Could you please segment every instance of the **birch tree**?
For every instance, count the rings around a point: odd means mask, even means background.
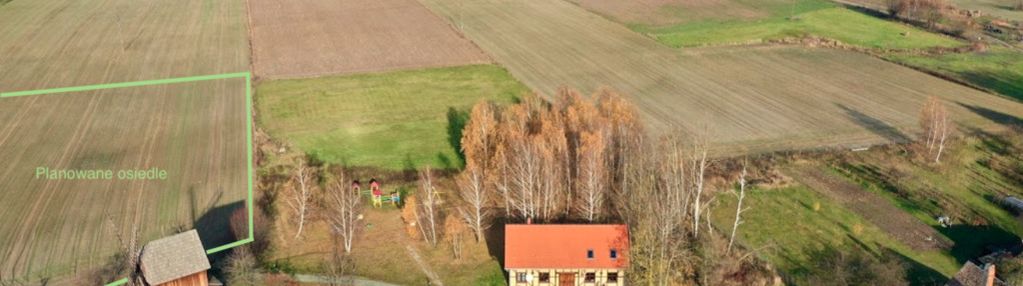
[[[420,172],[418,194],[420,198],[421,207],[417,208],[420,212],[417,216],[418,223],[420,224],[423,231],[423,236],[431,245],[436,246],[438,241],[438,236],[437,227],[439,214],[438,213],[438,203],[439,195],[433,181],[431,168],[427,167]]]
[[[303,230],[306,219],[309,212],[311,198],[313,190],[316,186],[315,169],[306,165],[305,161],[300,161],[292,177],[293,184],[289,196],[286,200],[286,202],[293,213],[298,224],[295,236],[294,238],[299,238]]]
[[[693,196],[693,233],[694,237],[698,237],[699,233],[699,226],[701,214],[703,208],[702,199],[704,188],[705,174],[707,166],[708,143],[705,136],[700,135],[693,141],[692,148],[692,153],[690,154],[692,171],[690,171],[693,177],[692,180],[693,184],[692,188],[696,190]]]
[[[733,226],[729,240],[728,244],[727,249],[730,253],[734,241],[737,230],[740,224],[742,224],[741,214],[747,210],[743,208],[743,201],[745,197],[746,179],[747,173],[746,164],[744,161],[743,166],[739,179],[739,191],[737,195],[738,197],[734,221]]]
[[[946,142],[952,130],[952,123],[949,117],[949,113],[940,99],[932,96],[924,103],[919,119],[921,127],[923,131],[923,144],[927,149],[929,155],[933,156],[935,163],[940,163],[941,156],[946,146]]]
[[[477,242],[481,242],[484,238],[483,231],[489,226],[488,222],[489,214],[486,205],[490,199],[489,189],[485,187],[486,183],[483,178],[482,173],[477,167],[467,167],[458,177],[457,182],[459,189],[459,194],[466,205],[459,208],[459,213],[466,224],[474,233]]]
[[[606,146],[603,133],[599,131],[596,133],[584,132],[581,137],[579,168],[580,189],[581,197],[583,201],[580,207],[583,215],[590,222],[600,218],[604,207],[604,202],[606,198],[606,182],[607,176],[606,172],[605,155]]]
[[[351,188],[347,182],[343,169],[335,175],[332,182],[328,187],[328,192],[326,196],[326,201],[329,215],[328,219],[332,232],[339,237],[345,254],[351,253],[353,243],[358,227],[358,215],[361,211],[362,207],[362,201],[356,191]]]

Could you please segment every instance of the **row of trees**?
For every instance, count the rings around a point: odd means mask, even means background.
[[[572,221],[625,223],[629,225],[632,243],[630,257],[635,274],[631,276],[634,283],[672,285],[692,281],[697,270],[701,230],[710,229],[710,220],[706,213],[713,200],[707,178],[711,163],[708,154],[711,144],[702,136],[673,136],[651,141],[641,126],[638,114],[626,99],[611,91],[600,90],[587,99],[574,90],[562,89],[551,104],[533,96],[526,96],[517,104],[502,108],[483,101],[473,108],[461,142],[467,166],[457,177],[460,205],[458,212],[480,241],[492,218],[499,217],[505,221],[522,221],[530,217],[539,222],[561,222]],[[739,196],[745,197],[745,176],[743,176]],[[744,207],[740,205],[735,218],[739,221]],[[733,226],[732,237],[738,228],[738,222]],[[731,241],[719,247],[731,248]],[[749,265],[750,260],[734,264]]]
[[[642,133],[636,113],[620,96],[608,91],[601,91],[594,95],[595,101],[585,99],[577,92],[563,88],[558,94],[558,100],[552,105],[533,95],[524,97],[520,103],[502,109],[488,102],[482,102],[473,107],[468,125],[464,129],[461,144],[466,160],[466,168],[457,179],[461,197],[468,205],[458,211],[480,239],[492,203],[497,202],[496,208],[503,210],[505,217],[521,219],[532,218],[541,222],[568,219],[600,221],[610,217],[609,190],[618,190],[623,178],[622,165]]]

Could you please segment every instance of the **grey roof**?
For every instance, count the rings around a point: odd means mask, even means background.
[[[143,276],[148,284],[153,285],[161,284],[210,269],[210,265],[196,229],[174,235],[149,242],[142,250],[140,266]]]

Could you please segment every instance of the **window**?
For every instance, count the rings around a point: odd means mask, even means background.
[[[587,252],[587,259],[594,259],[594,250],[592,249],[588,249]]]
[[[613,260],[618,258],[618,254],[617,249],[611,249],[610,252],[610,258]]]
[[[550,281],[550,273],[544,272],[539,274],[539,282],[542,283],[549,283]]]
[[[618,281],[618,273],[616,272],[610,272],[608,273],[607,274],[607,279],[606,279],[608,283],[617,283]]]
[[[527,274],[523,272],[519,272],[517,273],[516,274],[516,281],[519,283],[527,283]]]
[[[591,272],[589,272],[585,274],[584,282],[587,283],[593,283],[597,280],[596,279],[595,273]]]

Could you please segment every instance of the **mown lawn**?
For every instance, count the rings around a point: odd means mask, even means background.
[[[709,45],[743,44],[787,37],[798,37],[810,35],[838,40],[845,43],[868,48],[901,49],[912,49],[934,47],[950,47],[964,44],[953,38],[927,32],[914,27],[881,19],[822,1],[802,1],[795,5],[779,5],[768,11],[771,16],[757,19],[734,19],[691,22],[666,26],[652,26],[640,24],[629,24],[633,30],[650,36],[660,42],[672,47],[683,47]]]
[[[462,167],[457,145],[463,124],[472,105],[481,100],[491,100],[501,103],[511,102],[528,90],[502,68],[491,65],[469,66],[336,77],[272,81],[259,84],[256,89],[257,123],[274,137],[284,140],[313,157],[324,162],[354,166],[367,166],[398,170],[427,165],[446,169]]]
[[[738,236],[741,243],[748,249],[754,249],[757,253],[777,267],[791,280],[801,280],[811,269],[807,268],[822,250],[829,249],[844,253],[868,251],[876,255],[891,251],[900,255],[908,267],[908,275],[915,284],[930,285],[954,274],[960,266],[953,256],[939,251],[918,252],[899,242],[857,214],[803,186],[794,186],[775,189],[758,189],[748,192],[744,205],[750,209],[743,214],[743,223],[740,227]],[[713,209],[713,220],[719,229],[729,229],[734,219],[735,196],[725,194],[718,197],[721,203]]]
[[[975,84],[982,87],[1019,100],[1023,100],[1023,52],[1000,47],[994,47],[988,51],[982,52],[957,54],[953,53],[935,56],[928,56],[909,54],[894,54],[885,56],[891,60],[903,63],[912,66],[936,72],[940,74]]]

